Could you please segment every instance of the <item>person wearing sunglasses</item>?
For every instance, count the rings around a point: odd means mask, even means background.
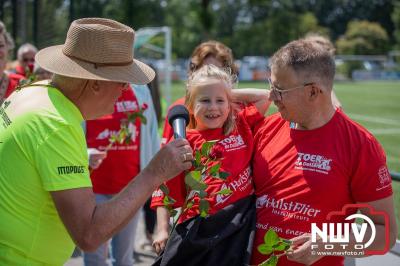
[[[38,50],[35,46],[29,43],[25,43],[18,48],[17,55],[18,65],[16,66],[15,71],[18,74],[23,76],[27,78],[32,74],[34,70],[35,60],[35,56]]]
[[[334,106],[331,99],[335,69],[334,57],[326,49],[312,41],[298,40],[289,43],[277,51],[270,60],[271,74],[269,82],[271,90],[270,99],[278,108],[278,113],[264,118],[254,136],[253,172],[256,197],[257,223],[251,265],[257,265],[268,259],[269,255],[262,254],[265,233],[272,227],[280,237],[291,241],[291,249],[279,258],[279,265],[287,266],[305,264],[338,266],[343,264],[343,256],[322,256],[312,252],[312,245],[317,243],[323,246],[320,239],[312,243],[311,231],[313,223],[319,225],[331,222],[344,223],[346,216],[335,217],[329,221],[329,214],[339,212],[348,204],[366,204],[376,211],[387,213],[388,223],[380,216],[373,215],[367,210],[354,205],[349,214],[359,211],[375,224],[376,236],[369,249],[386,251],[395,244],[397,233],[390,174],[386,165],[385,152],[372,134],[346,116],[342,110]],[[349,243],[357,243],[354,235],[350,234]],[[385,237],[385,226],[390,228],[390,233]],[[336,246],[334,252],[344,250]],[[370,238],[365,237],[365,242]]]

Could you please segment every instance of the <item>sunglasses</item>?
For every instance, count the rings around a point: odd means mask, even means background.
[[[23,62],[35,62],[35,59],[33,58],[23,58],[23,60],[22,58]]]

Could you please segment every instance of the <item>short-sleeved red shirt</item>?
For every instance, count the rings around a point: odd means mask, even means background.
[[[382,148],[374,137],[365,129],[351,120],[341,111],[337,110],[332,119],[322,127],[312,130],[299,130],[290,128],[290,123],[282,119],[279,113],[266,118],[255,134],[255,153],[253,161],[253,171],[257,201],[257,228],[251,264],[258,264],[268,258],[258,252],[257,248],[263,241],[263,237],[268,229],[273,228],[281,237],[289,239],[311,231],[311,223],[320,224],[327,221],[327,215],[333,211],[340,211],[345,204],[360,202],[370,202],[390,196],[392,192],[390,176],[386,164],[386,158]],[[343,257],[324,257],[314,265],[343,265]],[[301,265],[288,261],[284,255],[279,259],[279,265]],[[344,217],[335,217],[328,222],[343,221]]]
[[[255,106],[251,105],[240,112],[237,117],[237,125],[235,130],[227,136],[223,134],[222,128],[205,130],[204,131],[192,130],[187,130],[187,138],[193,150],[201,149],[202,144],[207,141],[214,140],[220,140],[216,143],[223,147],[223,159],[221,164],[220,171],[229,172],[230,176],[225,181],[207,176],[204,181],[208,186],[206,192],[210,195],[227,187],[234,192],[229,195],[215,195],[206,197],[210,204],[209,214],[213,214],[228,205],[244,197],[252,194],[254,190],[250,165],[253,148],[253,132],[254,126],[264,118],[258,111]],[[170,191],[169,197],[176,199],[175,208],[182,207],[185,198],[188,192],[185,187],[184,178],[184,173],[166,183]],[[194,206],[181,215],[180,223],[199,214],[199,196],[193,194]],[[163,205],[164,195],[161,190],[156,190],[152,196],[152,209]]]
[[[9,80],[8,86],[6,90],[5,97],[6,98],[14,91],[19,84],[20,80],[24,79],[24,76],[23,76],[16,74],[12,73],[8,73],[7,76]]]
[[[130,143],[114,143],[111,148],[107,151],[107,156],[103,161],[99,167],[91,172],[91,178],[93,186],[93,192],[101,194],[115,194],[120,192],[140,171],[140,131],[141,123],[138,118],[134,123],[130,122],[128,126],[128,130],[131,134]],[[114,113],[109,115],[104,116],[95,120],[89,120],[86,124],[86,135],[87,143],[89,148],[95,148],[99,150],[105,150],[110,143],[109,139],[111,135],[117,132],[121,129],[121,121],[127,118],[127,113],[131,112],[135,112],[139,110],[138,100],[132,88],[128,90],[124,90],[122,94],[114,105]]]

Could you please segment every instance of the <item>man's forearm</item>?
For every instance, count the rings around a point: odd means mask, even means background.
[[[50,192],[60,217],[72,238],[79,247],[85,251],[90,251],[94,250],[101,244],[110,238],[120,229],[129,222],[132,217],[150,196],[153,191],[163,182],[170,178],[191,167],[193,158],[192,150],[185,139],[177,139],[164,146],[152,159],[146,168],[118,194],[113,199],[108,202],[100,204],[96,204],[94,195],[92,189],[87,187],[83,188],[61,190]],[[184,153],[187,160],[182,160]]]
[[[159,184],[155,180],[157,179],[145,173],[140,173],[135,179],[128,184],[126,188],[109,201],[101,204],[97,204],[93,213],[91,224],[87,229],[86,233],[90,242],[97,246],[111,238],[116,233],[129,222],[134,215],[142,206]]]

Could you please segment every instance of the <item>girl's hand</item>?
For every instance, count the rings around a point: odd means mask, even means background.
[[[162,230],[158,232],[154,238],[153,244],[152,245],[158,255],[164,250],[169,236],[168,233],[168,231]]]

